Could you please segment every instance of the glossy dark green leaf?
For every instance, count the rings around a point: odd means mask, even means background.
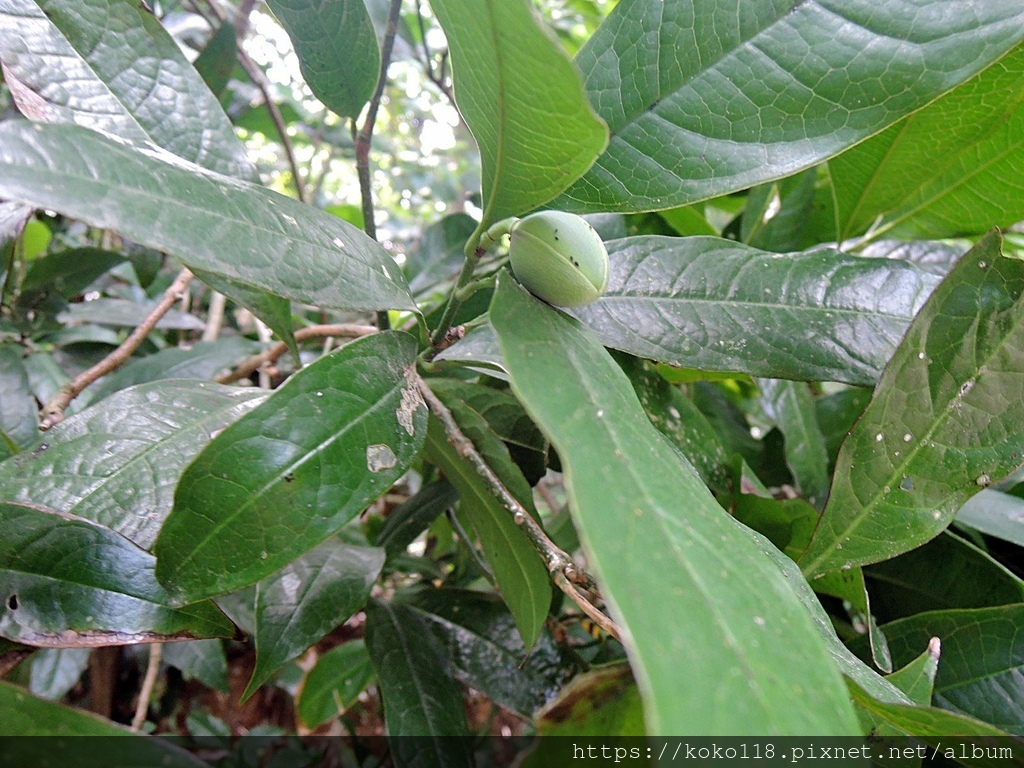
[[[645,735],[641,698],[628,663],[618,663],[598,668],[578,676],[562,689],[557,698],[538,713],[536,719],[538,731],[542,736],[604,737],[635,737]]]
[[[329,537],[391,486],[420,451],[426,436],[426,410],[414,380],[415,341],[406,334],[387,332],[362,338],[304,368],[257,408],[219,434],[192,463],[178,484],[174,508],[157,539],[158,575],[177,601],[187,602],[231,591],[265,578]]]
[[[254,169],[217,100],[153,13],[138,2],[98,0],[89,4],[87,13],[76,0],[8,0],[0,9],[0,57],[7,82],[22,112],[37,121],[82,125],[136,143],[150,142],[188,161],[229,176],[255,178]]]
[[[959,608],[976,608],[1024,602],[1024,582],[975,546],[946,531],[926,544],[894,558],[866,567],[865,572],[876,616],[883,622],[926,611]]]
[[[500,705],[525,717],[529,717],[558,691],[564,679],[565,666],[558,646],[549,632],[543,631],[531,648],[527,648],[515,628],[515,621],[501,599],[493,594],[459,589],[430,589],[417,593],[409,603],[419,611],[447,653],[455,677]]]
[[[926,612],[883,625],[896,664],[906,664],[915,658],[934,636],[940,639],[942,652],[934,693],[934,705],[985,721],[995,727],[1024,736],[1024,637],[1019,630],[1024,618],[1024,603],[996,607]]]
[[[254,671],[242,698],[247,699],[281,666],[305,651],[333,629],[342,624],[363,606],[383,565],[384,553],[382,549],[350,546],[333,537],[291,563],[278,572],[258,583],[256,588],[254,637],[257,657]]]
[[[185,467],[215,435],[261,402],[267,394],[251,388],[241,389],[200,382],[162,381],[118,392],[51,428],[36,450],[0,463],[0,498],[42,505],[97,522],[145,548],[150,548],[172,506],[174,489]]]
[[[540,25],[530,4],[524,0],[432,0],[431,6],[445,32],[451,54],[456,102],[479,147],[482,169],[483,225],[534,209],[560,193],[589,168],[608,142],[607,127],[596,117],[584,93],[580,77],[570,60]]]
[[[930,706],[940,659],[941,645],[937,640],[933,640],[922,654],[898,670],[887,676],[887,680],[899,688],[918,706]]]
[[[431,736],[430,741],[400,739],[392,743],[398,763],[440,768],[457,768],[471,764],[469,739],[437,738],[468,736],[461,695],[455,682],[447,673],[443,649],[430,632],[423,619],[413,609],[389,602],[374,600],[368,603],[365,642],[377,675],[388,733],[393,736]]]
[[[355,703],[360,693],[373,681],[375,673],[363,640],[354,640],[337,647],[319,657],[316,664],[305,678],[297,703],[297,712],[303,723],[312,728],[317,727],[338,716]]]
[[[216,98],[220,99],[226,90],[232,73],[237,65],[237,42],[235,25],[224,21],[209,39],[202,51],[192,64]]]
[[[127,259],[123,254],[96,248],[84,247],[63,250],[31,261],[22,284],[22,296],[18,298],[24,303],[24,293],[32,295],[41,291],[54,292],[66,298],[70,299],[80,293],[98,278]]]
[[[1000,60],[947,95],[828,163],[837,201],[842,240],[871,229],[873,233],[909,237],[944,237],[981,234],[994,225],[1007,226],[1024,217],[1024,206],[1015,181],[1024,159],[1024,46],[1019,45]]]
[[[208,687],[226,694],[230,693],[227,662],[222,641],[213,639],[166,644],[163,649],[162,662],[179,670],[186,680],[195,679]]]
[[[40,507],[0,502],[0,520],[5,534],[0,543],[0,572],[4,589],[0,609],[0,636],[27,644],[54,647],[84,647],[234,635],[234,626],[210,603],[199,603],[176,610],[168,607],[169,598],[154,576],[154,557],[121,536],[94,523]]]
[[[651,734],[855,733],[857,725],[837,671],[799,598],[768,553],[772,545],[731,519],[709,493],[693,469],[646,419],[629,381],[586,327],[532,298],[509,279],[501,279],[490,312],[517,395],[560,453],[571,508],[588,558],[614,617],[624,625],[624,638],[644,701],[648,727]],[[712,688],[717,692],[712,701],[703,692]]]
[[[38,406],[32,394],[26,370],[22,361],[23,356],[22,347],[10,344],[0,344],[0,460],[18,453],[24,448],[38,442]]]
[[[462,458],[448,442],[440,423],[432,418],[429,423],[426,454],[430,461],[440,468],[459,493],[462,508],[480,539],[481,545],[501,593],[516,619],[516,625],[527,647],[531,647],[542,630],[551,602],[551,587],[547,570],[539,554],[513,519],[511,514],[491,491],[469,461]],[[528,510],[533,511],[532,493],[525,479],[512,462],[507,451],[480,416],[459,401],[449,396],[447,406],[456,408],[453,412],[460,426],[506,487]]]
[[[786,461],[801,494],[815,507],[822,508],[827,497],[830,481],[827,450],[824,437],[817,422],[813,396],[805,383],[768,379],[761,379],[758,383],[761,393],[761,403],[767,414],[775,423],[784,436]]]
[[[712,426],[692,402],[678,388],[671,385],[637,358],[617,355],[616,360],[629,378],[641,404],[652,424],[669,439],[697,471],[705,483],[714,490],[726,490],[728,483],[728,469],[730,458]]]
[[[209,380],[219,373],[224,372],[247,357],[262,351],[263,344],[241,337],[230,337],[208,342],[198,342],[189,348],[172,347],[131,361],[107,376],[94,387],[92,404],[111,394],[132,386],[168,379],[186,379]]]
[[[873,393],[870,388],[852,387],[815,399],[815,417],[824,438],[830,467],[834,464],[841,445],[869,403]]]
[[[725,6],[694,1],[626,0],[620,2],[576,57],[594,108],[610,127],[611,139],[606,153],[555,204],[581,211],[610,210],[639,211],[669,208],[745,188],[807,168],[872,135],[958,85],[1006,53],[1024,37],[1024,11],[1013,0],[991,0],[975,4],[921,0],[879,6],[870,0],[847,0],[795,5],[788,0],[733,0]]]
[[[29,688],[32,693],[50,701],[60,701],[76,685],[88,666],[91,650],[87,648],[47,648],[37,652],[32,657],[29,681]],[[180,644],[174,643],[167,646],[172,647]]]
[[[914,315],[939,280],[905,262],[858,258],[827,249],[788,254],[767,253],[725,239],[641,236],[608,243],[611,268],[608,289],[597,302],[573,310],[573,314],[593,329],[605,345],[657,361],[710,371],[737,371],[770,378],[874,384]]]
[[[828,506],[809,549],[800,561],[806,574],[816,575],[845,566],[878,562],[918,546],[944,530],[966,499],[1019,466],[1024,455],[1024,435],[1016,427],[1024,418],[1024,356],[1019,352],[1024,341],[1024,261],[1001,256],[999,235],[993,232],[968,253],[938,287],[914,321],[886,369],[871,402],[840,451]]]
[[[426,486],[410,498],[391,511],[377,537],[376,544],[384,549],[391,558],[404,553],[410,544],[440,515],[454,506],[458,499],[458,494],[446,479]]]
[[[356,118],[373,93],[379,76],[381,59],[376,34],[364,2],[347,0],[268,0],[268,5],[288,33],[297,54],[303,77],[315,96],[327,107],[342,117]]]
[[[813,168],[777,182],[761,184],[750,191],[742,219],[741,238],[743,242],[759,249],[776,252],[790,252],[799,248],[814,199],[817,168]]]
[[[188,266],[216,274],[248,287],[321,306],[348,309],[412,309],[413,305],[400,270],[391,255],[369,237],[334,216],[261,187],[206,172],[158,151],[139,151],[77,126],[29,124],[23,121],[9,121],[0,126],[0,196],[53,210],[99,227],[113,229],[141,244],[173,254]]]
[[[989,535],[1024,547],[1024,499],[1018,496],[997,491],[993,489],[988,489],[975,495],[964,504],[957,514],[956,520]]]

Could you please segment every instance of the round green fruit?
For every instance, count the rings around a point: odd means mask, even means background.
[[[608,254],[604,244],[592,226],[580,216],[558,211],[542,211],[522,218],[511,225],[509,253],[512,270],[519,282],[537,297],[555,306],[574,307],[590,303],[600,297],[607,287],[609,268]]]

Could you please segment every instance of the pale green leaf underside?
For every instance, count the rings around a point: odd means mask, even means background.
[[[323,104],[340,116],[355,118],[372,95],[379,75],[380,57],[376,34],[365,4],[351,0],[268,0],[268,4],[289,35],[299,58],[300,68],[306,83]]]
[[[572,512],[603,594],[624,627],[624,638],[642,692],[650,734],[855,733],[857,728],[841,680],[804,606],[766,551],[772,546],[728,517],[691,468],[647,420],[628,380],[589,331],[575,321],[543,305],[503,276],[490,312],[516,392],[557,449],[563,464]]]
[[[482,167],[483,225],[528,211],[550,200],[586,171],[607,143],[607,128],[594,114],[584,94],[579,75],[566,55],[540,25],[526,0],[432,0],[431,4],[447,36],[451,52],[455,94],[460,109],[478,144]]]

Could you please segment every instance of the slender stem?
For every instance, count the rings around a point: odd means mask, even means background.
[[[518,218],[514,217],[503,219],[484,228],[487,214],[485,212],[485,218],[471,235],[464,249],[465,260],[457,281],[451,290],[446,308],[432,337],[432,342],[435,349],[429,353],[426,359],[431,359],[437,353],[455,319],[458,310],[467,295],[465,289],[472,279],[477,265],[489,249],[501,242],[502,237],[510,232]]]
[[[617,625],[608,617],[594,606],[562,572],[554,574],[555,584],[577,604],[584,613],[608,634],[620,642],[622,642],[621,632]]]
[[[362,210],[364,221],[364,230],[370,238],[377,239],[370,167],[370,156],[374,128],[387,79],[387,74],[391,59],[399,20],[402,0],[391,0],[389,12],[381,48],[381,66],[375,90],[369,102],[367,111],[361,127],[357,131],[355,119],[350,123],[355,145],[356,167],[360,186]],[[389,329],[390,323],[387,312],[380,310],[377,314],[377,325],[382,330]]]
[[[261,93],[284,150],[292,174],[297,197],[302,203],[307,200],[294,150],[279,108],[270,95],[270,84],[265,74],[240,44],[238,50],[238,61]],[[249,0],[245,0],[240,7],[240,14],[236,21],[236,35],[240,42],[248,23],[248,18],[255,4]],[[212,0],[207,3],[210,10],[220,23],[225,22],[225,16]]]
[[[311,326],[297,330],[294,335],[297,343],[312,338],[333,337],[356,338],[375,333],[379,330],[374,326],[346,324],[332,324]],[[262,367],[275,362],[288,351],[287,344],[280,342],[274,346],[245,360],[233,372],[214,378],[215,383],[228,384],[247,377]]]
[[[201,339],[203,341],[213,341],[218,338],[223,325],[224,316],[226,307],[226,296],[219,292],[213,291],[210,298],[206,324]]]
[[[436,396],[422,378],[417,377],[417,385],[430,410],[442,425],[449,442],[460,456],[471,463],[493,494],[508,511],[541,556],[556,585],[588,615],[607,632],[618,639],[621,634],[614,623],[602,614],[579,589],[576,584],[590,590],[594,588],[593,580],[576,566],[570,556],[556,546],[524,507],[508,490],[476,449],[471,440],[462,432],[449,409]]]
[[[162,657],[163,643],[150,643],[149,648],[149,658],[146,673],[139,694],[137,705],[131,725],[132,731],[139,731],[145,722],[152,693],[157,679]]]
[[[70,403],[86,388],[101,377],[114,370],[128,360],[134,352],[162,318],[184,294],[193,275],[186,267],[181,271],[153,310],[139,326],[132,331],[122,344],[98,363],[82,373],[60,388],[58,392],[44,407],[41,413],[40,430],[45,431],[64,419],[64,412]]]
[[[451,104],[455,105],[454,95],[450,85],[446,82],[445,63],[447,55],[443,53],[439,73],[435,73],[433,63],[433,55],[428,46],[425,22],[422,12],[421,3],[417,0],[416,5],[417,20],[424,53],[424,68],[427,78],[444,94]]]

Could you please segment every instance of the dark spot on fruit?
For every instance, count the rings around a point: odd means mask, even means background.
[[[19,600],[17,594],[11,594],[7,601],[7,605],[10,610],[17,610],[19,606]]]

